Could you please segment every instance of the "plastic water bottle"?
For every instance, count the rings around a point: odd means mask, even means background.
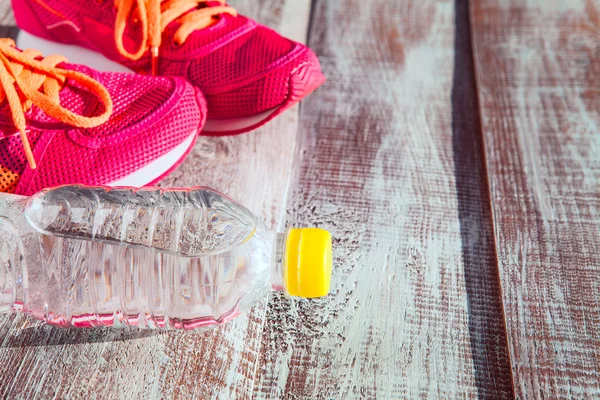
[[[213,327],[231,320],[273,290],[285,290],[290,296],[319,297],[328,294],[331,274],[331,239],[328,232],[316,228],[292,229],[285,233],[273,233],[247,209],[219,192],[202,187],[192,189],[118,188],[63,186],[28,197],[0,194],[0,312],[24,312],[53,325],[64,327],[127,326],[160,329]]]

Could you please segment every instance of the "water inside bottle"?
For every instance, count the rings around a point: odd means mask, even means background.
[[[123,325],[153,328],[193,328],[213,326],[233,318],[270,290],[274,235],[245,208],[217,192],[206,188],[191,190],[119,189],[64,187],[36,195],[23,206],[24,217],[0,220],[1,293],[0,307],[22,307],[24,311],[53,325],[81,327]]]

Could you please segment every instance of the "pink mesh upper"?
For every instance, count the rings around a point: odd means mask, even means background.
[[[189,79],[198,86],[229,84],[238,80],[258,75],[268,66],[274,63],[292,50],[294,43],[280,36],[271,30],[263,27],[257,27],[202,58],[195,59],[191,64],[189,70]]]
[[[38,166],[37,170],[31,170],[27,165],[22,149],[20,138],[14,136],[0,140],[0,165],[21,177],[15,193],[32,194],[46,187],[75,183],[94,185],[109,184],[130,174],[169,151],[197,132],[205,118],[206,112],[204,99],[194,87],[182,79],[173,77],[146,77],[134,74],[97,72],[85,67],[62,63],[61,68],[76,69],[93,77],[107,88],[114,104],[114,111],[107,123],[92,129],[83,129],[71,127],[50,118],[35,106],[26,114],[30,140]],[[102,112],[102,106],[97,98],[68,80],[60,93],[61,104],[74,112],[92,115]],[[5,100],[0,106],[0,135],[12,135],[15,130],[8,107]]]
[[[183,76],[202,90],[208,101],[209,118],[236,118],[254,115],[283,104],[291,96],[289,82],[302,63],[311,62],[314,70],[320,69],[317,57],[307,47],[285,38],[273,31],[243,16],[222,15],[211,27],[195,31],[184,44],[177,46],[172,41],[173,35],[179,25],[177,21],[172,22],[163,33],[160,68],[162,74]],[[53,40],[81,45],[102,52],[107,56],[126,65],[134,70],[149,73],[151,67],[149,55],[135,62],[123,59],[116,51],[113,31],[116,14],[112,1],[84,0],[44,0],[47,5],[83,29],[79,35],[71,30],[60,30],[44,31],[45,27],[61,20],[57,15],[44,10],[34,0],[13,0],[13,5],[20,3],[20,7],[15,7],[15,15],[21,28]],[[131,51],[140,38],[139,27],[130,22],[125,33],[130,43],[125,46]],[[305,82],[313,89],[324,80],[322,75],[314,74],[313,82]]]
[[[27,161],[23,149],[21,139],[17,136],[11,136],[11,137],[0,140],[0,164],[3,168],[0,168],[0,191],[15,192],[20,176],[25,168]],[[31,145],[34,150],[42,133],[38,130],[30,131],[28,136]],[[15,128],[5,127],[4,129],[0,126],[1,132],[13,132]]]

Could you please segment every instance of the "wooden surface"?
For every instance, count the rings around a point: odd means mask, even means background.
[[[478,0],[472,6],[473,35],[486,155],[503,297],[515,391],[522,398],[600,398],[600,51],[600,2],[579,0],[564,2],[540,0],[527,2],[527,7],[516,1]]]
[[[600,398],[600,63],[600,5],[597,1],[503,0],[441,0],[370,1],[340,0],[230,0],[238,10],[299,41],[307,40],[319,57],[329,82],[298,106],[252,134],[223,138],[201,138],[187,161],[161,184],[168,186],[208,184],[240,200],[274,227],[311,225],[328,229],[333,233],[335,266],[331,296],[317,300],[293,300],[277,293],[231,324],[209,332],[70,331],[41,326],[19,317],[0,318],[0,398],[287,398],[291,399],[506,398]],[[0,34],[15,35],[8,2],[0,4]]]
[[[274,297],[268,306],[255,394],[260,398],[350,398],[391,399],[427,397],[436,398],[510,398],[511,386],[499,292],[477,117],[472,64],[469,51],[468,14],[464,2],[455,10],[453,2],[372,0],[367,2],[339,1],[316,1],[308,42],[318,54],[329,79],[326,85],[302,104],[299,144],[301,152],[299,179],[290,198],[290,223],[328,228],[334,236],[334,257],[337,261],[331,297],[311,302]]]

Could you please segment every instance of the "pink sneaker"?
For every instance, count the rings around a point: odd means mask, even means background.
[[[97,67],[103,62],[79,50],[73,54],[63,47],[57,49],[39,38],[61,43],[78,45],[100,53],[138,73],[183,76],[203,91],[208,105],[208,120],[203,132],[211,134],[230,134],[241,133],[258,127],[293,105],[325,82],[318,59],[309,48],[280,36],[275,32],[237,13],[233,8],[224,5],[225,1],[177,0],[12,0],[16,20],[21,29],[36,36],[21,32],[18,43],[68,55],[71,59]]]
[[[68,64],[62,56],[41,57],[40,53],[33,50],[18,51],[11,39],[0,39],[0,148],[0,191],[22,194],[34,194],[43,188],[72,183],[91,185],[142,186],[155,182],[179,164],[192,147],[205,120],[206,111],[204,100],[198,90],[181,78],[148,77],[119,73],[101,73],[84,66]]]

